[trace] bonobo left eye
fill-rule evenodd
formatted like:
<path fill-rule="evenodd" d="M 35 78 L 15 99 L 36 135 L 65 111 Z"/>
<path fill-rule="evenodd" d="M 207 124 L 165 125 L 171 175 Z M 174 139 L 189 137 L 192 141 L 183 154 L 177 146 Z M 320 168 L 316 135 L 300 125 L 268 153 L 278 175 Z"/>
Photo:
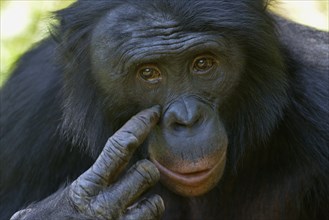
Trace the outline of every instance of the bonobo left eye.
<path fill-rule="evenodd" d="M 212 56 L 206 55 L 202 55 L 204 56 L 199 56 L 193 60 L 192 69 L 193 73 L 198 74 L 204 74 L 210 71 L 217 63 L 217 62 Z"/>
<path fill-rule="evenodd" d="M 159 83 L 162 79 L 161 72 L 156 66 L 152 65 L 144 65 L 138 69 L 137 73 L 137 77 L 142 80 L 147 82 L 148 83 L 154 84 Z"/>

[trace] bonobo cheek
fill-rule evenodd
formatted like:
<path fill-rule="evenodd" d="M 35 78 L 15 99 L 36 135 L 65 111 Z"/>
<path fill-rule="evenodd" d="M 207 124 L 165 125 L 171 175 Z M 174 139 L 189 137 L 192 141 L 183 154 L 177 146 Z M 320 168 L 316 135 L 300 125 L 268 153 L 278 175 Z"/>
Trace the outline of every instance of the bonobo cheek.
<path fill-rule="evenodd" d="M 183 131 L 173 133 L 166 128 L 159 126 L 152 133 L 149 142 L 149 152 L 150 158 L 160 171 L 161 175 L 161 183 L 177 194 L 184 196 L 199 196 L 211 190 L 218 182 L 222 176 L 224 171 L 226 160 L 226 152 L 228 143 L 228 139 L 223 125 L 216 115 L 211 114 L 206 118 L 202 124 L 198 125 L 198 132 L 189 132 Z"/>

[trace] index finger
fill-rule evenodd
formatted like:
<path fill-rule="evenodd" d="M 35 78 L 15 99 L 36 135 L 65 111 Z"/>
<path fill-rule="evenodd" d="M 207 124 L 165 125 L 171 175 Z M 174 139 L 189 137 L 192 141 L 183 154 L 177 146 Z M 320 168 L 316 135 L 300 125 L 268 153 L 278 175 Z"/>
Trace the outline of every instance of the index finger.
<path fill-rule="evenodd" d="M 118 170 L 127 164 L 131 158 L 137 147 L 143 143 L 153 127 L 157 124 L 160 116 L 160 109 L 159 105 L 154 107 L 150 108 L 143 111 L 134 116 L 121 128 L 108 140 L 101 154 L 93 166 L 96 170 L 96 168 L 101 171 L 100 175 L 104 177 L 109 181 L 111 181 L 112 177 L 116 175 Z M 98 167 L 98 165 L 102 166 L 105 165 L 109 165 L 106 167 Z"/>
<path fill-rule="evenodd" d="M 134 116 L 108 140 L 103 150 L 93 165 L 77 179 L 71 185 L 75 195 L 79 197 L 90 197 L 97 194 L 100 189 L 112 182 L 113 182 L 114 178 L 122 168 L 126 166 L 138 146 L 145 140 L 147 136 L 158 121 L 160 116 L 160 106 L 155 106 L 140 112 Z"/>

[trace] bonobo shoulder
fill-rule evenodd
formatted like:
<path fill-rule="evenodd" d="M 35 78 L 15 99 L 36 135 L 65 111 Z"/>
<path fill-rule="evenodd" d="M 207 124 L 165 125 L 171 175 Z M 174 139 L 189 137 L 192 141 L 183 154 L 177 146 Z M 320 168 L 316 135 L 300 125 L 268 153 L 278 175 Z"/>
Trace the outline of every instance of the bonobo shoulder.
<path fill-rule="evenodd" d="M 322 72 L 328 72 L 329 70 L 328 60 L 329 56 L 329 33 L 312 28 L 299 24 L 290 21 L 278 16 L 274 16 L 276 21 L 280 40 L 283 45 L 289 52 L 295 60 L 299 63 L 305 66 L 313 69 L 314 68 Z"/>

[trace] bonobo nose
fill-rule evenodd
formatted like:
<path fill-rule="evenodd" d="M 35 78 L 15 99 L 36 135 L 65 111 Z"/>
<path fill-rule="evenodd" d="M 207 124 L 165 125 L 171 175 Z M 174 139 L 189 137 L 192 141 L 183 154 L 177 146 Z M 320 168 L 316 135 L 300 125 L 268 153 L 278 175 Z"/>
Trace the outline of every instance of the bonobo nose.
<path fill-rule="evenodd" d="M 195 99 L 191 98 L 181 98 L 170 105 L 164 113 L 163 119 L 163 123 L 165 126 L 165 128 L 173 132 L 192 132 L 201 125 L 204 119 L 204 114 L 201 107 L 201 102 Z"/>

